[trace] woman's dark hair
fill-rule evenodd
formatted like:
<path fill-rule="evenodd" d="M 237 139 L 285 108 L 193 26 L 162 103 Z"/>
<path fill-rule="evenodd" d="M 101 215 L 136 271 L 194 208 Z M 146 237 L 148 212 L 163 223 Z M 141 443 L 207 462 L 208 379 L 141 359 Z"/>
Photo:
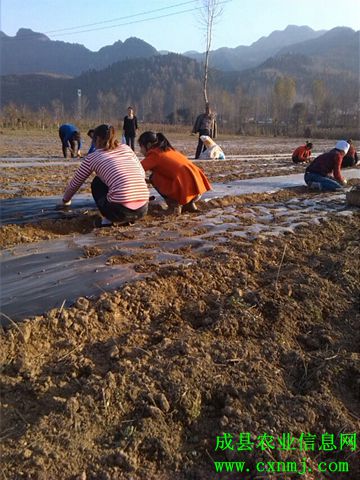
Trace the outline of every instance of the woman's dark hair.
<path fill-rule="evenodd" d="M 307 141 L 306 143 L 306 147 L 309 149 L 312 149 L 313 148 L 313 144 L 312 143 Z"/>
<path fill-rule="evenodd" d="M 138 141 L 139 145 L 144 147 L 148 150 L 152 148 L 158 148 L 163 151 L 174 150 L 174 149 L 166 137 L 161 133 L 155 133 L 151 131 L 148 131 L 141 134 Z"/>
<path fill-rule="evenodd" d="M 87 135 L 91 138 L 92 138 L 94 133 L 94 129 L 89 129 L 87 133 Z"/>
<path fill-rule="evenodd" d="M 115 130 L 113 126 L 108 124 L 102 124 L 95 128 L 93 136 L 94 143 L 96 140 L 96 138 L 100 138 L 102 145 L 100 148 L 107 150 L 113 150 L 119 145 L 119 141 L 115 137 Z"/>

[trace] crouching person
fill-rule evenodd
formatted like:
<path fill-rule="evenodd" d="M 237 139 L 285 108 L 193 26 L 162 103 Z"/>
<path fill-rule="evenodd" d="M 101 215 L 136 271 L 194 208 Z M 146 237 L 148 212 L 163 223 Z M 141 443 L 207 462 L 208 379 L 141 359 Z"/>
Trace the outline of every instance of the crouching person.
<path fill-rule="evenodd" d="M 349 145 L 346 141 L 342 140 L 336 143 L 335 148 L 315 158 L 306 169 L 304 179 L 306 184 L 313 189 L 327 191 L 335 191 L 340 189 L 347 183 L 346 179 L 342 176 L 340 171 L 343 158 L 349 150 Z"/>
<path fill-rule="evenodd" d="M 206 149 L 200 154 L 199 159 L 220 159 L 224 161 L 225 157 L 224 153 L 219 145 L 217 145 L 215 141 L 208 136 L 204 135 L 201 135 L 200 138 L 204 145 Z"/>
<path fill-rule="evenodd" d="M 200 198 L 203 193 L 211 189 L 210 184 L 203 172 L 192 162 L 188 158 L 178 151 L 174 149 L 165 136 L 161 133 L 156 133 L 149 131 L 140 135 L 139 140 L 141 151 L 145 157 L 142 161 L 142 165 L 145 171 L 151 171 L 152 173 L 150 180 L 153 186 L 165 200 L 169 208 L 169 212 L 179 214 L 183 211 L 196 211 L 197 209 L 195 202 Z"/>
<path fill-rule="evenodd" d="M 308 163 L 310 162 L 311 152 L 313 145 L 312 143 L 307 141 L 305 145 L 300 146 L 295 149 L 292 155 L 292 161 L 295 163 Z"/>
<path fill-rule="evenodd" d="M 129 146 L 120 144 L 115 137 L 115 129 L 110 125 L 102 124 L 94 130 L 93 139 L 96 150 L 92 153 L 86 156 L 70 182 L 63 196 L 63 205 L 70 205 L 72 197 L 93 171 L 96 175 L 91 184 L 92 194 L 98 208 L 103 217 L 95 226 L 101 227 L 110 226 L 114 223 L 127 224 L 143 217 L 147 213 L 149 197 L 149 191 L 145 179 L 145 172 L 139 160 Z"/>

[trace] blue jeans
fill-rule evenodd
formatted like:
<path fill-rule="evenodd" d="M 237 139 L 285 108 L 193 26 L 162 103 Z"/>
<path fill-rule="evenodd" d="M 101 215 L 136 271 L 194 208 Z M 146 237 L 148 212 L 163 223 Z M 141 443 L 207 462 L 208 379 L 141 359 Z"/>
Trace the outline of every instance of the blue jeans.
<path fill-rule="evenodd" d="M 316 182 L 320 184 L 323 191 L 335 191 L 343 188 L 341 184 L 336 181 L 336 180 L 316 173 L 306 172 L 304 178 L 305 182 L 309 187 L 311 183 Z"/>

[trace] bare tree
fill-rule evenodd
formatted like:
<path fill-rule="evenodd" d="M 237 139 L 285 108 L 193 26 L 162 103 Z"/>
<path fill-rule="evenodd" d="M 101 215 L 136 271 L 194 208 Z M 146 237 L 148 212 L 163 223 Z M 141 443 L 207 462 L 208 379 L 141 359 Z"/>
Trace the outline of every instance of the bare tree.
<path fill-rule="evenodd" d="M 213 34 L 213 28 L 215 21 L 223 12 L 223 8 L 220 6 L 223 2 L 220 0 L 201 0 L 202 4 L 201 13 L 201 22 L 204 26 L 206 42 L 205 59 L 204 65 L 203 88 L 203 93 L 205 104 L 209 104 L 207 87 L 208 81 L 209 57 L 211 46 Z"/>

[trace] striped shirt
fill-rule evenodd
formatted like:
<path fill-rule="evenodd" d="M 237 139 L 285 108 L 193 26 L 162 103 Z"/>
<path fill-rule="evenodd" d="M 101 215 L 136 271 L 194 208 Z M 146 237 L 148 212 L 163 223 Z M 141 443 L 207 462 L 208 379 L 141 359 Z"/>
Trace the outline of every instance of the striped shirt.
<path fill-rule="evenodd" d="M 112 150 L 99 149 L 86 156 L 67 187 L 63 197 L 64 202 L 69 201 L 93 171 L 108 187 L 107 200 L 112 203 L 116 203 L 121 204 L 130 208 L 136 204 L 139 207 L 144 204 L 149 200 L 149 191 L 145 179 L 145 172 L 138 158 L 129 146 L 123 144 Z"/>

